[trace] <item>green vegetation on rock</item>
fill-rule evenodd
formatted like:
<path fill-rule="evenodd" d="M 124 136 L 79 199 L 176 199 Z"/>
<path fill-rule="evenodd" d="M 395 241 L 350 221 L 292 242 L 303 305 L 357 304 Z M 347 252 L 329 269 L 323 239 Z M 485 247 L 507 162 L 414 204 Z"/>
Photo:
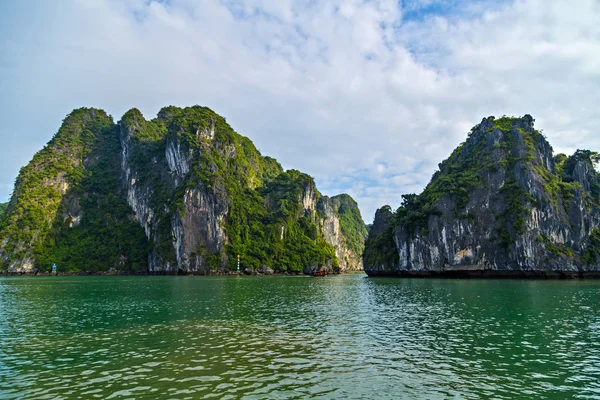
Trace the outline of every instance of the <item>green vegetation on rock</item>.
<path fill-rule="evenodd" d="M 11 212 L 4 217 L 0 231 L 0 239 L 7 240 L 1 251 L 5 256 L 4 267 L 16 262 L 30 263 L 36 270 L 49 270 L 51 265 L 56 262 L 61 270 L 68 271 L 106 269 L 123 265 L 132 266 L 133 258 L 129 256 L 138 243 L 134 238 L 144 237 L 140 228 L 131 219 L 130 210 L 125 200 L 119 197 L 118 170 L 119 140 L 112 119 L 101 110 L 83 108 L 74 111 L 65 119 L 57 134 L 20 172 L 15 184 L 15 190 L 11 202 Z M 137 268 L 143 269 L 147 262 L 139 255 L 135 261 Z"/>
<path fill-rule="evenodd" d="M 311 177 L 296 170 L 284 171 L 275 159 L 262 156 L 251 140 L 236 133 L 223 118 L 207 107 L 198 106 L 183 108 L 170 106 L 162 109 L 154 119 L 146 121 L 138 109 L 129 110 L 117 124 L 101 110 L 83 108 L 72 112 L 54 137 L 19 174 L 7 214 L 0 208 L 0 268 L 15 271 L 45 271 L 55 262 L 61 271 L 90 272 L 114 269 L 130 272 L 152 271 L 172 272 L 185 271 L 200 272 L 215 269 L 235 269 L 240 253 L 242 268 L 256 269 L 262 266 L 281 271 L 298 272 L 317 264 L 337 266 L 336 248 L 327 241 L 317 208 L 322 197 Z M 356 204 L 347 194 L 332 198 L 340 204 L 332 217 L 337 218 L 344 238 L 336 240 L 359 255 L 362 251 L 365 229 Z"/>
<path fill-rule="evenodd" d="M 149 250 L 149 244 L 143 231 L 135 220 L 131 209 L 124 198 L 119 180 L 120 173 L 118 156 L 121 149 L 117 129 L 110 127 L 97 136 L 86 162 L 87 165 L 80 183 L 64 197 L 59 214 L 67 218 L 55 222 L 53 236 L 48 238 L 46 247 L 52 249 L 47 259 L 37 258 L 41 265 L 57 264 L 60 271 L 104 271 L 111 268 L 131 272 L 147 271 L 147 254 Z M 69 218 L 74 208 L 80 210 L 80 220 L 75 224 Z"/>
<path fill-rule="evenodd" d="M 503 133 L 494 144 L 495 154 L 488 152 L 485 137 L 474 137 L 475 127 L 471 133 L 468 140 L 457 147 L 448 159 L 439 164 L 439 169 L 433 176 L 429 184 L 420 195 L 410 194 L 402 196 L 402 205 L 396 212 L 396 223 L 413 233 L 420 229 L 426 233 L 428 218 L 433 215 L 441 215 L 438 204 L 444 198 L 452 202 L 455 215 L 467 219 L 473 218 L 464 211 L 474 190 L 482 187 L 489 172 L 494 172 L 503 167 L 507 174 L 506 182 L 503 188 L 508 204 L 499 227 L 503 245 L 513 240 L 514 236 L 510 232 L 518 233 L 522 231 L 524 218 L 528 211 L 528 197 L 516 182 L 513 171 L 517 163 L 530 161 L 534 150 L 534 142 L 543 136 L 537 131 L 528 132 L 521 129 L 516 133 L 511 131 L 513 124 L 521 119 L 506 116 L 493 120 L 493 125 L 485 131 L 490 134 L 497 130 Z M 517 154 L 516 140 L 522 140 L 527 143 L 528 152 L 524 154 Z M 512 225 L 512 229 L 508 229 L 507 224 Z"/>
<path fill-rule="evenodd" d="M 271 268 L 292 272 L 300 272 L 307 266 L 318 263 L 323 264 L 330 258 L 335 266 L 337 262 L 333 246 L 327 242 L 319 231 L 314 210 L 305 210 L 300 200 L 308 192 L 314 192 L 316 202 L 320 196 L 311 177 L 296 170 L 290 170 L 281 173 L 271 180 L 267 179 L 255 190 L 248 188 L 241 193 L 233 192 L 231 208 L 226 227 L 230 243 L 227 247 L 227 253 L 229 257 L 229 267 L 233 269 L 237 254 L 242 254 L 244 258 L 244 265 L 254 268 L 264 265 Z"/>
<path fill-rule="evenodd" d="M 393 269 L 398 264 L 398 252 L 394 238 L 396 226 L 393 211 L 389 205 L 386 205 L 376 211 L 374 223 L 372 224 L 363 254 L 363 260 L 365 265 L 376 268 L 382 267 L 389 270 Z"/>
<path fill-rule="evenodd" d="M 235 270 L 238 253 L 242 256 L 242 266 L 254 269 L 263 266 L 290 272 L 299 272 L 309 265 L 319 263 L 323 264 L 329 259 L 336 265 L 335 251 L 319 231 L 315 216 L 302 210 L 301 198 L 307 189 L 314 191 L 316 202 L 320 196 L 311 177 L 294 170 L 284 172 L 278 162 L 272 158 L 262 156 L 249 139 L 236 133 L 224 119 L 206 107 L 195 106 L 186 108 L 168 107 L 162 109 L 155 120 L 145 121 L 137 109 L 130 111 L 122 118 L 121 127 L 134 129 L 132 166 L 139 174 L 137 185 L 146 184 L 154 190 L 150 204 L 153 209 L 161 209 L 161 205 L 166 205 L 165 211 L 155 216 L 159 220 L 158 241 L 164 246 L 157 248 L 159 257 L 168 262 L 175 262 L 176 256 L 171 245 L 171 213 L 176 211 L 183 215 L 182 198 L 184 191 L 201 188 L 215 198 L 215 202 L 229 209 L 224 224 L 227 240 L 223 255 L 219 249 L 198 248 L 195 254 L 203 257 L 213 269 L 224 266 Z M 164 152 L 170 141 L 182 147 L 181 154 L 190 155 L 191 170 L 182 178 L 184 182 L 178 186 L 161 170 L 148 164 L 147 160 L 158 157 Z"/>
<path fill-rule="evenodd" d="M 547 250 L 551 253 L 556 256 L 563 255 L 572 259 L 574 256 L 573 252 L 565 245 L 560 245 L 554 244 L 550 238 L 545 234 L 540 234 L 538 237 L 538 241 L 542 242 L 545 246 Z"/>
<path fill-rule="evenodd" d="M 384 215 L 388 212 L 390 223 L 377 227 L 377 218 L 369 234 L 364 255 L 365 270 L 381 273 L 381 265 L 408 270 L 428 268 L 442 270 L 449 265 L 476 265 L 480 269 L 529 269 L 543 262 L 548 268 L 573 269 L 597 263 L 597 230 L 588 238 L 578 233 L 597 226 L 600 216 L 600 174 L 594 169 L 600 161 L 600 154 L 587 150 L 577 150 L 570 158 L 562 154 L 552 156 L 552 148 L 543 135 L 533 127 L 533 118 L 528 115 L 521 118 L 510 117 L 486 118 L 471 130 L 466 141 L 457 147 L 447 159 L 439 164 L 439 169 L 421 194 L 403 195 L 401 206 L 393 213 L 387 208 L 378 210 Z"/>
<path fill-rule="evenodd" d="M 50 232 L 61 204 L 62 196 L 70 188 L 80 183 L 84 169 L 82 161 L 87 154 L 96 134 L 106 128 L 112 126 L 112 120 L 105 113 L 87 109 L 79 109 L 73 111 L 64 121 L 58 132 L 46 146 L 36 154 L 31 162 L 20 170 L 11 202 L 11 213 L 4 218 L 0 231 L 0 239 L 6 240 L 1 253 L 12 255 L 11 259 L 34 260 L 37 267 L 46 262 L 50 251 L 46 238 Z"/>
<path fill-rule="evenodd" d="M 341 230 L 346 240 L 347 247 L 352 250 L 357 254 L 362 254 L 366 237 L 368 233 L 356 202 L 352 197 L 347 194 L 341 194 L 330 198 L 334 202 L 339 203 L 337 210 L 339 217 Z"/>

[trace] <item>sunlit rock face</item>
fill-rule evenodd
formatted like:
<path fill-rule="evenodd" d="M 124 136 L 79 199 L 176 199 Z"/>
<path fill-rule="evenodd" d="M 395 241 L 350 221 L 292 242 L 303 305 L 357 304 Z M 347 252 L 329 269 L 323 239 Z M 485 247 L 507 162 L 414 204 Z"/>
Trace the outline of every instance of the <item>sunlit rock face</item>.
<path fill-rule="evenodd" d="M 135 273 L 225 273 L 237 268 L 238 254 L 242 269 L 251 273 L 281 272 L 300 273 L 307 268 L 326 266 L 331 271 L 359 270 L 366 231 L 356 203 L 350 196 L 342 195 L 330 198 L 320 194 L 312 177 L 295 170 L 284 171 L 276 160 L 261 155 L 249 139 L 236 133 L 223 118 L 208 108 L 197 106 L 182 108 L 170 106 L 162 109 L 154 119 L 147 121 L 138 109 L 130 109 L 117 123 L 101 110 L 86 108 L 75 110 L 68 116 L 55 136 L 20 173 L 11 202 L 2 206 L 0 217 L 0 271 L 12 273 L 47 272 L 53 263 L 57 263 L 60 272 L 93 272 L 113 270 Z"/>
<path fill-rule="evenodd" d="M 362 254 L 364 250 L 364 242 L 367 232 L 357 205 L 355 201 L 348 195 L 339 195 L 330 198 L 326 196 L 322 197 L 319 202 L 317 207 L 320 215 L 320 226 L 327 241 L 334 246 L 341 271 L 359 271 L 363 269 Z"/>
<path fill-rule="evenodd" d="M 332 247 L 331 255 L 337 257 L 337 266 L 342 270 L 357 270 L 362 268 L 361 257 L 366 231 L 356 203 L 349 196 L 330 198 L 320 195 L 312 178 L 296 171 L 284 172 L 276 161 L 260 155 L 249 140 L 234 133 L 222 118 L 207 109 L 202 111 L 199 118 L 193 121 L 188 129 L 180 122 L 181 110 L 168 107 L 160 112 L 158 118 L 167 129 L 160 141 L 164 141 L 164 153 L 158 152 L 150 157 L 148 147 L 156 146 L 144 139 L 154 122 L 145 121 L 137 110 L 130 111 L 120 122 L 122 150 L 122 180 L 127 193 L 127 199 L 144 229 L 149 240 L 155 244 L 149 259 L 149 270 L 155 272 L 185 272 L 202 273 L 231 268 L 238 253 L 245 262 L 247 252 L 260 252 L 253 245 L 241 246 L 231 236 L 236 229 L 231 226 L 232 216 L 248 199 L 258 195 L 264 214 L 261 222 L 267 225 L 273 218 L 282 221 L 274 226 L 273 237 L 286 247 L 294 223 L 306 217 L 318 232 L 315 241 L 320 237 Z M 340 201 L 342 197 L 347 209 L 359 217 L 352 220 L 363 234 L 358 242 L 349 239 L 345 234 L 340 223 Z M 254 269 L 281 269 L 276 260 L 269 264 L 270 253 Z M 282 207 L 297 210 L 294 215 L 280 215 Z M 240 174 L 236 182 L 231 182 L 231 174 Z M 320 265 L 318 259 L 304 264 Z M 242 231 L 246 232 L 249 226 L 242 226 Z"/>
<path fill-rule="evenodd" d="M 579 152 L 570 157 L 554 156 L 552 148 L 543 135 L 534 129 L 534 119 L 527 114 L 523 118 L 486 118 L 473 128 L 466 141 L 442 164 L 421 196 L 406 197 L 403 206 L 394 213 L 389 208 L 379 210 L 366 245 L 364 268 L 369 275 L 537 275 L 576 275 L 580 273 L 597 271 L 599 267 L 592 238 L 600 223 L 600 179 L 593 167 L 593 152 Z"/>

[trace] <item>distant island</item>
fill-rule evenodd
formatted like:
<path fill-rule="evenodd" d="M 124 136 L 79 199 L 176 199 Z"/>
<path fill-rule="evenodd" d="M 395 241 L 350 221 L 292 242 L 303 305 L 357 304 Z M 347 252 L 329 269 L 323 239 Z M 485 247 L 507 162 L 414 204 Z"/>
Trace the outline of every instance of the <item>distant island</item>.
<path fill-rule="evenodd" d="M 347 194 L 330 197 L 321 195 L 311 177 L 296 170 L 285 171 L 275 159 L 260 155 L 251 140 L 236 133 L 223 118 L 208 108 L 199 106 L 181 108 L 170 106 L 162 109 L 156 118 L 149 121 L 136 109 L 129 110 L 117 124 L 102 110 L 91 108 L 78 109 L 69 114 L 56 134 L 19 173 L 10 202 L 0 206 L 0 273 L 49 273 L 54 263 L 59 273 L 96 273 L 100 272 L 190 274 L 226 273 L 240 269 L 249 273 L 260 272 L 308 273 L 318 269 L 330 272 L 362 270 L 362 254 L 367 231 L 356 202 Z"/>
<path fill-rule="evenodd" d="M 534 128 L 534 120 L 529 114 L 519 118 L 485 118 L 471 130 L 466 141 L 457 148 L 447 160 L 443 161 L 422 194 L 405 195 L 401 206 L 395 211 L 388 206 L 378 209 L 366 243 L 363 259 L 365 272 L 370 276 L 469 277 L 600 277 L 600 176 L 594 167 L 600 160 L 598 153 L 580 149 L 570 156 L 553 154 L 553 149 L 542 134 Z"/>

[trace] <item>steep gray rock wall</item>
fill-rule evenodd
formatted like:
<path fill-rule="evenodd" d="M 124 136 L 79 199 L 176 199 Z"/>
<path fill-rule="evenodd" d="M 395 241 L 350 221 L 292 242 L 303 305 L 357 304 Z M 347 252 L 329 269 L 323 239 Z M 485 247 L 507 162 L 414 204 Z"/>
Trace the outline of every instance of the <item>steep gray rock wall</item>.
<path fill-rule="evenodd" d="M 212 268 L 206 257 L 207 254 L 220 254 L 219 263 L 223 265 L 226 261 L 223 249 L 227 241 L 225 229 L 225 221 L 228 211 L 228 204 L 216 193 L 198 188 L 196 189 L 187 189 L 184 196 L 183 203 L 184 210 L 182 215 L 177 218 L 175 224 L 181 227 L 180 233 L 176 236 L 177 240 L 176 246 L 178 257 L 178 267 L 184 269 L 194 271 L 206 270 Z"/>
<path fill-rule="evenodd" d="M 122 150 L 120 163 L 121 165 L 121 174 L 123 185 L 126 191 L 127 201 L 134 212 L 136 219 L 143 228 L 147 238 L 156 244 L 161 238 L 157 237 L 157 217 L 163 210 L 157 210 L 150 204 L 156 189 L 153 185 L 142 179 L 142 173 L 138 171 L 137 167 L 132 161 L 132 157 L 136 151 L 140 151 L 136 147 L 133 139 L 138 131 L 142 128 L 145 122 L 140 112 L 133 114 L 132 120 L 126 124 L 120 123 L 120 137 Z M 156 253 L 156 249 L 153 249 L 149 255 L 148 264 L 149 271 L 153 272 L 171 269 L 171 262 L 160 257 Z M 161 168 L 158 158 L 154 157 L 150 160 L 152 168 Z"/>
<path fill-rule="evenodd" d="M 122 180 L 127 192 L 127 199 L 144 229 L 149 240 L 155 244 L 154 249 L 149 256 L 149 271 L 154 272 L 199 272 L 212 269 L 207 255 L 217 253 L 222 254 L 223 247 L 227 241 L 224 226 L 224 220 L 228 212 L 226 193 L 216 185 L 208 189 L 198 182 L 189 188 L 188 175 L 192 167 L 193 151 L 174 135 L 165 138 L 165 151 L 152 157 L 150 167 L 132 161 L 135 152 L 145 152 L 144 145 L 133 140 L 144 128 L 145 121 L 139 113 L 128 119 L 126 124 L 121 124 L 122 165 Z M 209 128 L 195 132 L 202 138 L 212 140 L 214 136 L 214 121 Z M 223 254 L 218 262 L 225 262 Z"/>
<path fill-rule="evenodd" d="M 393 223 L 391 210 L 379 211 L 369 237 L 365 254 L 365 271 L 371 275 L 420 275 L 457 273 L 497 275 L 516 273 L 531 274 L 565 273 L 576 274 L 582 271 L 597 271 L 598 265 L 584 265 L 581 258 L 594 228 L 598 228 L 598 199 L 593 197 L 590 191 L 592 181 L 598 178 L 585 160 L 576 162 L 572 172 L 573 182 L 562 182 L 550 146 L 543 136 L 533 128 L 533 119 L 529 116 L 510 121 L 510 126 L 498 127 L 493 118 L 484 119 L 473 131 L 465 143 L 450 159 L 454 164 L 441 164 L 442 171 L 435 174 L 430 185 L 417 200 L 423 202 L 435 198 L 436 179 L 446 179 L 456 166 L 466 167 L 464 160 L 471 160 L 480 166 L 476 171 L 481 181 L 473 187 L 462 187 L 468 194 L 466 204 L 460 205 L 460 196 L 445 194 L 426 207 L 429 212 L 422 225 L 412 224 L 410 218 L 398 217 L 398 223 Z M 384 257 L 377 261 L 377 240 L 384 241 L 386 229 L 393 239 L 397 258 Z M 405 208 L 399 210 L 400 215 L 418 215 Z M 461 178 L 457 174 L 449 180 Z"/>

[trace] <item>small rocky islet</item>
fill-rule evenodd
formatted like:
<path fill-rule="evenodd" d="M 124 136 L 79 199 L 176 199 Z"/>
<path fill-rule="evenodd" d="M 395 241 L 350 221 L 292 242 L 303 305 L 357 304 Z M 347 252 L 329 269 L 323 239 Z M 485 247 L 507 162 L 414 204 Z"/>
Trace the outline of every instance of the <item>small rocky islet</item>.
<path fill-rule="evenodd" d="M 136 109 L 129 110 L 116 124 L 104 111 L 92 108 L 77 109 L 67 116 L 56 135 L 19 173 L 10 203 L 0 204 L 0 273 L 48 274 L 54 262 L 63 274 L 236 274 L 240 255 L 242 273 L 310 273 L 316 270 L 343 272 L 363 269 L 370 276 L 511 277 L 600 277 L 600 177 L 594 166 L 600 159 L 597 153 L 583 149 L 570 156 L 555 154 L 544 136 L 535 129 L 532 116 L 484 118 L 435 173 L 422 194 L 402 195 L 402 204 L 395 212 L 388 205 L 378 209 L 368 232 L 355 201 L 348 195 L 322 196 L 310 176 L 295 170 L 284 171 L 275 159 L 261 155 L 250 139 L 236 133 L 223 118 L 204 106 L 182 107 L 164 107 L 153 120 L 148 120 Z"/>

